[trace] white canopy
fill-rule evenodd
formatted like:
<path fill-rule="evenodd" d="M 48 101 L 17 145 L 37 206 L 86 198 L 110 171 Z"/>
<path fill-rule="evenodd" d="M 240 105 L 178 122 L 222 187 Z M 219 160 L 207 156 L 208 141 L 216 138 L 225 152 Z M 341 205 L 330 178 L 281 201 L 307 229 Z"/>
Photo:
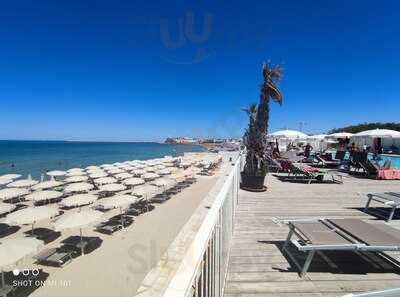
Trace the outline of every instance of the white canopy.
<path fill-rule="evenodd" d="M 153 180 L 160 177 L 158 174 L 152 173 L 145 173 L 147 174 L 143 174 L 141 177 L 145 180 L 147 181 L 148 180 Z"/>
<path fill-rule="evenodd" d="M 18 180 L 11 183 L 6 186 L 12 188 L 14 187 L 17 188 L 28 188 L 39 183 L 38 181 L 30 179 L 25 179 L 21 180 Z"/>
<path fill-rule="evenodd" d="M 281 130 L 272 133 L 268 135 L 269 137 L 278 138 L 287 138 L 289 139 L 304 138 L 308 135 L 300 131 L 292 130 Z"/>
<path fill-rule="evenodd" d="M 67 169 L 67 173 L 80 172 L 84 171 L 83 170 L 82 168 L 72 168 L 68 170 Z"/>
<path fill-rule="evenodd" d="M 73 183 L 84 182 L 88 180 L 89 178 L 86 176 L 73 176 L 66 178 L 64 181 L 67 183 Z"/>
<path fill-rule="evenodd" d="M 117 180 L 115 178 L 111 177 L 103 177 L 101 178 L 95 179 L 94 182 L 95 183 L 99 185 L 109 184 L 113 183 L 117 183 Z"/>
<path fill-rule="evenodd" d="M 103 209 L 123 208 L 130 207 L 128 206 L 135 203 L 138 201 L 137 197 L 136 197 L 129 195 L 117 195 L 99 200 L 96 204 L 102 206 Z"/>
<path fill-rule="evenodd" d="M 98 166 L 91 165 L 93 166 L 88 166 L 84 169 L 89 170 L 96 170 L 100 169 L 100 167 Z"/>
<path fill-rule="evenodd" d="M 4 174 L 6 175 L 2 175 L 1 174 L 0 179 L 9 179 L 13 180 L 21 177 L 21 175 L 19 174 Z"/>
<path fill-rule="evenodd" d="M 56 177 L 59 176 L 63 176 L 67 174 L 67 172 L 58 170 L 52 170 L 54 171 L 50 171 L 46 173 L 48 176 L 52 176 Z"/>
<path fill-rule="evenodd" d="M 13 180 L 10 179 L 0 178 L 0 186 L 5 185 L 6 185 L 12 182 Z"/>
<path fill-rule="evenodd" d="M 63 199 L 59 204 L 62 206 L 67 207 L 75 207 L 90 204 L 92 203 L 98 199 L 98 196 L 93 194 L 78 194 Z"/>
<path fill-rule="evenodd" d="M 167 169 L 164 169 L 156 171 L 157 174 L 162 175 L 167 175 L 171 174 L 171 170 Z"/>
<path fill-rule="evenodd" d="M 173 181 L 169 179 L 160 178 L 155 180 L 151 182 L 149 183 L 151 184 L 159 187 L 166 186 L 167 186 L 175 182 L 176 181 Z"/>
<path fill-rule="evenodd" d="M 17 207 L 15 206 L 17 205 L 13 204 L 0 202 L 0 215 L 11 212 L 13 210 Z"/>
<path fill-rule="evenodd" d="M 158 187 L 151 185 L 143 185 L 135 188 L 134 189 L 131 194 L 138 197 L 153 195 L 159 191 Z"/>
<path fill-rule="evenodd" d="M 337 132 L 339 133 L 335 133 L 327 135 L 326 137 L 333 138 L 348 138 L 354 135 L 354 134 L 346 132 Z"/>
<path fill-rule="evenodd" d="M 105 169 L 109 172 L 108 173 L 115 175 L 113 174 L 117 174 L 125 172 L 125 170 L 118 168 L 114 168 L 110 169 Z"/>
<path fill-rule="evenodd" d="M 386 129 L 374 129 L 372 130 L 368 130 L 357 133 L 352 136 L 355 137 L 362 137 L 381 138 L 400 138 L 400 132 L 398 131 Z"/>
<path fill-rule="evenodd" d="M 62 196 L 63 194 L 63 193 L 56 191 L 44 190 L 46 191 L 37 191 L 27 195 L 25 197 L 26 200 L 38 201 L 42 201 L 47 200 L 56 199 Z"/>
<path fill-rule="evenodd" d="M 145 183 L 145 180 L 144 180 L 140 178 L 128 178 L 130 179 L 126 179 L 122 181 L 122 183 L 129 186 L 133 186 L 140 185 Z"/>
<path fill-rule="evenodd" d="M 85 183 L 83 182 L 81 183 L 75 183 L 68 185 L 64 188 L 64 192 L 68 193 L 77 192 L 86 192 L 92 190 L 94 187 L 94 185 L 89 183 Z"/>
<path fill-rule="evenodd" d="M 26 189 L 16 188 L 7 188 L 5 189 L 1 189 L 0 192 L 0 200 L 5 200 L 14 198 L 22 196 L 27 194 L 30 192 Z"/>
<path fill-rule="evenodd" d="M 10 225 L 14 225 L 33 224 L 39 221 L 46 220 L 56 216 L 59 212 L 57 208 L 46 206 L 41 206 L 37 207 L 30 207 L 19 210 L 14 212 L 7 215 L 3 222 L 4 223 Z"/>
<path fill-rule="evenodd" d="M 33 190 L 38 190 L 49 189 L 57 187 L 62 185 L 63 183 L 58 181 L 52 180 L 48 181 L 45 181 L 37 184 L 32 187 Z"/>
<path fill-rule="evenodd" d="M 65 214 L 55 221 L 53 224 L 56 231 L 60 231 L 66 229 L 80 228 L 84 228 L 96 223 L 102 219 L 103 213 L 99 211 L 91 210 L 81 210 L 81 211 L 70 213 Z"/>
<path fill-rule="evenodd" d="M 82 176 L 87 174 L 83 171 L 72 171 L 70 172 L 69 172 L 65 175 L 69 177 L 78 176 Z"/>
<path fill-rule="evenodd" d="M 111 184 L 106 184 L 99 187 L 99 191 L 104 192 L 117 192 L 122 191 L 126 189 L 126 186 L 125 186 L 121 184 L 113 183 Z"/>
<path fill-rule="evenodd" d="M 102 171 L 97 171 L 99 172 L 96 172 L 89 174 L 89 177 L 93 179 L 101 178 L 103 177 L 107 177 L 108 175 L 107 173 Z"/>
<path fill-rule="evenodd" d="M 127 179 L 132 177 L 132 174 L 125 172 L 124 173 L 116 174 L 115 177 L 116 178 L 120 180 L 122 180 Z"/>
<path fill-rule="evenodd" d="M 43 241 L 39 240 L 35 238 L 27 237 L 18 238 L 8 239 L 1 241 L 0 246 L 0 270 L 3 271 L 13 268 L 18 262 L 22 260 L 28 256 L 38 252 L 40 248 L 44 245 Z"/>

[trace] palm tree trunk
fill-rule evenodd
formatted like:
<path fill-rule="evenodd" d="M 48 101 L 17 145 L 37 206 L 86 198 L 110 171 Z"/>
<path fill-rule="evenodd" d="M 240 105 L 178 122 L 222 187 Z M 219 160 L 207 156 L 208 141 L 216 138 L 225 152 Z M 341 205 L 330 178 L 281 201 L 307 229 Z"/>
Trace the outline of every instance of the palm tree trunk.
<path fill-rule="evenodd" d="M 263 133 L 267 133 L 268 124 L 269 116 L 269 93 L 267 88 L 263 88 L 260 97 L 260 101 L 258 107 L 256 118 L 256 124 L 259 131 L 259 132 Z"/>

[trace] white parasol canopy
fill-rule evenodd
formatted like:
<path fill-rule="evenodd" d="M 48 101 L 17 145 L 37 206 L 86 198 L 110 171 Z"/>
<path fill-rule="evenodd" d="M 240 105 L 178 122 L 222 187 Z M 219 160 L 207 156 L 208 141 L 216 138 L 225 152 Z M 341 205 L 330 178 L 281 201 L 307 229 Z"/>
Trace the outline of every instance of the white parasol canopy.
<path fill-rule="evenodd" d="M 111 177 L 103 177 L 101 178 L 95 179 L 94 182 L 95 183 L 99 185 L 109 184 L 113 183 L 117 183 L 117 180 L 115 178 Z"/>
<path fill-rule="evenodd" d="M 105 169 L 109 172 L 108 173 L 115 175 L 113 174 L 117 174 L 125 172 L 125 170 L 118 168 L 114 168 L 110 169 Z"/>
<path fill-rule="evenodd" d="M 146 181 L 154 180 L 155 179 L 161 177 L 157 174 L 153 173 L 145 173 L 147 174 L 143 174 L 141 177 Z"/>
<path fill-rule="evenodd" d="M 131 194 L 135 196 L 140 197 L 144 196 L 147 197 L 150 195 L 152 195 L 158 192 L 159 190 L 157 186 L 149 185 L 144 185 L 137 187 L 133 190 Z"/>
<path fill-rule="evenodd" d="M 58 181 L 52 180 L 48 181 L 45 181 L 37 184 L 32 187 L 33 190 L 41 190 L 54 188 L 62 185 L 63 183 Z"/>
<path fill-rule="evenodd" d="M 302 138 L 306 138 L 307 136 L 308 135 L 300 131 L 292 130 L 281 130 L 269 134 L 268 136 L 270 137 L 277 138 L 286 138 L 291 139 Z"/>
<path fill-rule="evenodd" d="M 146 173 L 146 171 L 142 169 L 136 169 L 131 172 L 134 176 L 140 176 Z"/>
<path fill-rule="evenodd" d="M 12 182 L 14 180 L 10 179 L 0 178 L 0 186 L 5 185 L 6 185 Z"/>
<path fill-rule="evenodd" d="M 167 169 L 164 169 L 156 171 L 157 174 L 160 175 L 167 175 L 171 174 L 171 170 Z"/>
<path fill-rule="evenodd" d="M 120 180 L 129 179 L 127 178 L 132 178 L 132 174 L 125 172 L 124 173 L 116 174 L 115 177 L 116 178 Z"/>
<path fill-rule="evenodd" d="M 21 177 L 21 175 L 19 174 L 4 174 L 6 175 L 2 175 L 1 174 L 0 179 L 9 179 L 13 180 Z"/>
<path fill-rule="evenodd" d="M 35 223 L 40 221 L 49 219 L 55 217 L 59 212 L 57 208 L 46 206 L 40 206 L 38 207 L 30 207 L 19 210 L 14 212 L 7 215 L 3 222 L 4 223 L 10 225 L 21 225 L 28 224 L 32 225 L 32 230 Z"/>
<path fill-rule="evenodd" d="M 100 167 L 98 166 L 90 165 L 92 166 L 88 166 L 85 168 L 87 171 L 94 170 L 100 170 Z"/>
<path fill-rule="evenodd" d="M 6 270 L 11 269 L 20 261 L 29 256 L 39 251 L 40 248 L 44 245 L 43 241 L 39 240 L 35 238 L 27 237 L 18 238 L 8 239 L 1 241 L 0 246 L 0 269 L 2 272 Z M 2 284 L 4 287 L 4 282 Z"/>
<path fill-rule="evenodd" d="M 386 129 L 374 129 L 372 130 L 368 130 L 357 133 L 352 136 L 355 137 L 362 137 L 381 138 L 400 138 L 400 132 L 398 131 Z"/>
<path fill-rule="evenodd" d="M 99 200 L 96 204 L 101 206 L 104 209 L 123 208 L 130 207 L 128 206 L 135 203 L 138 201 L 137 197 L 136 197 L 129 195 L 117 195 Z"/>
<path fill-rule="evenodd" d="M 162 178 L 160 178 L 155 180 L 149 183 L 152 185 L 154 185 L 160 187 L 164 187 L 169 185 L 173 183 L 171 182 L 173 181 L 169 180 Z"/>
<path fill-rule="evenodd" d="M 88 180 L 89 178 L 86 176 L 73 176 L 66 178 L 64 181 L 67 183 L 73 183 L 84 182 Z"/>
<path fill-rule="evenodd" d="M 0 215 L 11 212 L 12 211 L 16 208 L 16 205 L 14 204 L 0 202 Z"/>
<path fill-rule="evenodd" d="M 52 171 L 50 171 L 46 173 L 49 176 L 57 177 L 59 176 L 63 176 L 67 174 L 67 172 L 66 171 L 54 170 Z"/>
<path fill-rule="evenodd" d="M 56 231 L 60 231 L 66 229 L 73 229 L 78 228 L 80 229 L 81 247 L 81 252 L 84 256 L 84 245 L 82 244 L 83 240 L 82 235 L 82 228 L 90 226 L 97 223 L 102 219 L 103 213 L 99 211 L 91 210 L 81 210 L 78 212 L 65 214 L 53 223 L 53 225 Z"/>
<path fill-rule="evenodd" d="M 75 207 L 90 204 L 97 200 L 98 198 L 98 196 L 93 194 L 77 194 L 63 199 L 59 204 L 62 206 L 67 207 Z"/>
<path fill-rule="evenodd" d="M 134 178 L 136 177 L 132 178 L 131 178 L 123 180 L 122 182 L 124 185 L 131 186 L 141 185 L 145 183 L 145 180 L 144 180 L 140 178 Z"/>
<path fill-rule="evenodd" d="M 7 185 L 7 187 L 12 188 L 28 188 L 39 183 L 38 181 L 30 179 L 25 179 L 21 180 L 18 180 L 11 183 Z"/>
<path fill-rule="evenodd" d="M 77 172 L 81 172 L 84 170 L 81 168 L 72 168 L 66 171 L 68 173 Z"/>
<path fill-rule="evenodd" d="M 68 185 L 64 188 L 64 192 L 68 193 L 77 192 L 86 192 L 92 190 L 94 187 L 94 185 L 89 183 L 82 182 L 80 183 L 75 183 Z"/>
<path fill-rule="evenodd" d="M 99 191 L 104 192 L 117 192 L 122 191 L 126 189 L 126 186 L 125 186 L 121 184 L 113 183 L 111 184 L 106 184 L 99 187 Z"/>
<path fill-rule="evenodd" d="M 27 195 L 25 197 L 26 200 L 37 201 L 42 201 L 47 200 L 56 199 L 62 196 L 63 194 L 63 193 L 56 191 L 44 190 L 46 191 L 37 191 Z"/>
<path fill-rule="evenodd" d="M 340 132 L 336 133 L 330 134 L 325 137 L 329 138 L 348 138 L 354 135 L 354 134 L 346 132 Z"/>
<path fill-rule="evenodd" d="M 69 177 L 76 176 L 83 176 L 87 174 L 83 171 L 72 171 L 70 172 L 69 172 L 65 175 Z"/>
<path fill-rule="evenodd" d="M 5 189 L 1 189 L 0 192 L 0 200 L 5 200 L 14 198 L 22 196 L 27 194 L 30 192 L 26 189 L 16 188 L 7 188 Z"/>
<path fill-rule="evenodd" d="M 106 177 L 109 175 L 105 172 L 101 171 L 97 171 L 97 172 L 90 173 L 89 176 L 90 178 L 95 179 L 105 177 Z"/>

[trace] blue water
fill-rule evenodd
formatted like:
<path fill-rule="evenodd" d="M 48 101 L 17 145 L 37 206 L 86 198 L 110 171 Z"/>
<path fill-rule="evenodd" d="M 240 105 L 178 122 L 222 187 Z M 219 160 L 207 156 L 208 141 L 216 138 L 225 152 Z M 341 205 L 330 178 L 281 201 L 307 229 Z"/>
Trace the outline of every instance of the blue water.
<path fill-rule="evenodd" d="M 85 167 L 91 165 L 100 165 L 106 163 L 120 162 L 137 159 L 142 160 L 162 157 L 166 155 L 171 155 L 176 156 L 181 155 L 185 152 L 194 152 L 203 151 L 202 147 L 195 145 L 180 145 L 153 143 L 126 143 L 82 142 L 46 141 L 0 141 L 0 175 L 8 173 L 17 173 L 26 176 L 30 173 L 34 178 L 38 178 L 45 172 L 51 170 L 66 170 L 75 167 Z"/>
<path fill-rule="evenodd" d="M 378 155 L 376 160 L 379 165 L 382 166 L 386 160 L 390 160 L 391 162 L 391 168 L 398 169 L 400 169 L 400 155 L 394 155 L 380 154 L 382 155 Z M 369 155 L 368 153 L 368 158 L 371 160 L 373 160 L 373 155 L 371 152 Z M 345 156 L 345 159 L 349 159 L 349 153 L 347 152 Z"/>

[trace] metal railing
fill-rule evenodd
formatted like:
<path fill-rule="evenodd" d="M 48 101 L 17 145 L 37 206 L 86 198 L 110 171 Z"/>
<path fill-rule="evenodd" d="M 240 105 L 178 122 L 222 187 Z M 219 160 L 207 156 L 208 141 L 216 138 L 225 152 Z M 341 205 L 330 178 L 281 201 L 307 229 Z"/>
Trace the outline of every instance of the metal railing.
<path fill-rule="evenodd" d="M 243 154 L 240 154 L 222 187 L 202 224 L 177 271 L 163 295 L 163 297 L 222 297 L 223 293 L 225 280 L 227 273 L 230 246 L 230 242 L 232 237 L 235 212 L 238 199 L 238 195 Z"/>

